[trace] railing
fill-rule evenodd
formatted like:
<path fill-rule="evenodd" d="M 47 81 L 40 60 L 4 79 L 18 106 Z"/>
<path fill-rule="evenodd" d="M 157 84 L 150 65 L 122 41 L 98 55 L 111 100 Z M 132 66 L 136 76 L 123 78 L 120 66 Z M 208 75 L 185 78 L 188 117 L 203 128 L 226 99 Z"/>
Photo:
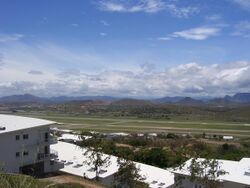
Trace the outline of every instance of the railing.
<path fill-rule="evenodd" d="M 58 157 L 58 152 L 54 150 L 50 150 L 50 153 L 47 154 L 43 153 L 39 153 L 37 154 L 37 158 L 38 160 L 53 159 Z"/>

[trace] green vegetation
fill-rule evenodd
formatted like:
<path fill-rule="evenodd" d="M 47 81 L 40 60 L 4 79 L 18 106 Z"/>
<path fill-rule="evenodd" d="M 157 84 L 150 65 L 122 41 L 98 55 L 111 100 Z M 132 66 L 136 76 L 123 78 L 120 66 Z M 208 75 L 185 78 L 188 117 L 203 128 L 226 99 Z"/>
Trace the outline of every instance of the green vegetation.
<path fill-rule="evenodd" d="M 146 135 L 141 137 L 134 135 L 127 137 L 107 138 L 99 134 L 99 139 L 101 139 L 101 147 L 103 152 L 109 154 L 117 156 L 125 159 L 139 162 L 163 168 L 172 167 L 178 166 L 187 160 L 192 157 L 211 158 L 233 160 L 239 160 L 245 157 L 250 157 L 250 139 L 242 139 L 237 142 L 226 142 L 222 141 L 219 137 L 215 135 L 208 139 L 204 139 L 204 134 L 196 135 L 196 139 L 190 136 L 184 137 L 171 133 L 167 134 L 162 134 L 158 136 L 153 138 Z M 84 141 L 81 144 L 81 146 L 86 147 L 92 147 L 95 142 L 95 138 Z"/>

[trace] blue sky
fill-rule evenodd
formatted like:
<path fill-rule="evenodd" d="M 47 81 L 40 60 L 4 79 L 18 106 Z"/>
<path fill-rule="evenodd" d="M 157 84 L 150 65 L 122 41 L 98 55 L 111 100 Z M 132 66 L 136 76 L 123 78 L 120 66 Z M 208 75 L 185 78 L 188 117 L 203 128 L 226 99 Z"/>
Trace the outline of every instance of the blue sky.
<path fill-rule="evenodd" d="M 130 97 L 152 97 L 180 95 L 191 96 L 220 96 L 237 92 L 249 92 L 250 82 L 250 0 L 131 0 L 45 0 L 41 1 L 25 0 L 0 0 L 0 95 L 29 93 L 41 96 L 76 95 L 108 95 Z"/>

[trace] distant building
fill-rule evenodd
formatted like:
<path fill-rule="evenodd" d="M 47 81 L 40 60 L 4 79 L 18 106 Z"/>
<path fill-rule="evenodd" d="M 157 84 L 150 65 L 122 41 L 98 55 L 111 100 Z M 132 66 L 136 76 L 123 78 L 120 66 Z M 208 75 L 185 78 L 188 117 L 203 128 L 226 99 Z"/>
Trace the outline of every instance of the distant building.
<path fill-rule="evenodd" d="M 0 165 L 4 170 L 5 172 L 12 173 L 21 173 L 33 175 L 40 175 L 44 173 L 55 171 L 63 167 L 63 163 L 60 163 L 55 160 L 57 157 L 57 152 L 50 149 L 50 145 L 56 143 L 56 140 L 53 139 L 50 134 L 50 125 L 56 124 L 54 122 L 40 119 L 24 117 L 9 115 L 0 115 Z"/>
<path fill-rule="evenodd" d="M 226 172 L 226 173 L 218 177 L 217 181 L 221 182 L 222 188 L 250 188 L 250 158 L 244 158 L 239 161 L 221 160 L 217 160 L 219 165 L 220 170 L 222 170 Z M 189 168 L 191 164 L 192 159 L 187 160 L 181 169 L 172 170 L 175 175 L 175 179 L 177 180 L 178 179 L 182 181 L 179 182 L 179 186 L 176 187 L 195 188 L 206 188 L 202 185 L 196 182 L 192 182 L 189 177 L 190 177 L 190 172 Z M 201 158 L 200 158 L 196 160 L 205 160 Z"/>
<path fill-rule="evenodd" d="M 232 136 L 223 136 L 223 140 L 233 140 L 235 138 Z"/>
<path fill-rule="evenodd" d="M 82 142 L 84 138 L 85 141 L 86 140 L 92 138 L 92 136 L 86 136 L 82 135 L 81 137 L 81 135 L 73 134 L 62 134 L 61 136 L 57 138 L 59 141 L 62 141 L 70 143 L 75 143 Z"/>

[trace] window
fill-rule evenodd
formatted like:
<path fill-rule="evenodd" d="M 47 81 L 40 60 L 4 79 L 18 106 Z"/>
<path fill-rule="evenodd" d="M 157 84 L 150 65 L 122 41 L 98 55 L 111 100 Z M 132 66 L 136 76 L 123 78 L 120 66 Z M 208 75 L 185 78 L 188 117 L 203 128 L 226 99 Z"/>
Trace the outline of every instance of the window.
<path fill-rule="evenodd" d="M 29 135 L 28 134 L 24 134 L 23 137 L 23 139 L 28 139 L 29 137 Z"/>
<path fill-rule="evenodd" d="M 48 146 L 45 146 L 44 148 L 44 152 L 46 155 L 49 154 L 49 150 Z"/>
<path fill-rule="evenodd" d="M 48 142 L 49 137 L 49 133 L 47 131 L 44 136 L 45 136 L 45 142 Z"/>
<path fill-rule="evenodd" d="M 20 157 L 20 152 L 16 152 L 16 156 L 17 158 Z"/>
<path fill-rule="evenodd" d="M 25 156 L 29 155 L 29 152 L 28 151 L 24 151 L 23 154 Z"/>
<path fill-rule="evenodd" d="M 16 135 L 16 140 L 20 140 L 20 135 Z"/>

